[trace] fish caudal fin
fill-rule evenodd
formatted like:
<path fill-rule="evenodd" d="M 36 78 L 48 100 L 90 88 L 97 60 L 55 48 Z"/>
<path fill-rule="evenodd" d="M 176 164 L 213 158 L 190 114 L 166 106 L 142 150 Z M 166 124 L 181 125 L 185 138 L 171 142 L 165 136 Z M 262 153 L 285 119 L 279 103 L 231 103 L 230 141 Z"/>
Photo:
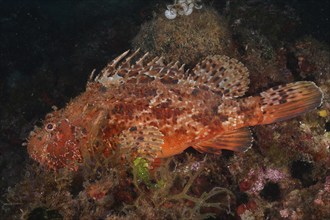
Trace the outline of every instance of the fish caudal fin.
<path fill-rule="evenodd" d="M 249 128 L 247 127 L 243 127 L 245 128 L 242 128 L 225 132 L 218 135 L 213 138 L 203 141 L 192 147 L 201 152 L 203 152 L 215 154 L 220 154 L 222 149 L 223 150 L 227 150 L 244 152 L 252 146 L 253 139 L 252 134 Z"/>
<path fill-rule="evenodd" d="M 260 94 L 261 98 L 261 110 L 263 113 L 263 119 L 261 124 L 268 124 L 285 120 L 293 118 L 314 109 L 318 107 L 322 104 L 323 94 L 319 87 L 316 86 L 315 83 L 307 81 L 298 81 L 300 82 L 290 83 L 282 86 L 278 86 L 270 89 Z"/>

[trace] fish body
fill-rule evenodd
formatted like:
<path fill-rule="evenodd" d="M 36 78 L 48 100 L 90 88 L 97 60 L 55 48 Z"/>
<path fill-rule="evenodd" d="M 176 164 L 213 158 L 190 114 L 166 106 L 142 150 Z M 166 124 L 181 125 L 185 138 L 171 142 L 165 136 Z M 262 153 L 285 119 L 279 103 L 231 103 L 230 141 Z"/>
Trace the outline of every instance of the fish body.
<path fill-rule="evenodd" d="M 129 56 L 127 51 L 116 58 L 97 76 L 91 78 L 87 85 L 86 91 L 74 99 L 64 108 L 48 114 L 43 122 L 44 126 L 33 131 L 28 140 L 28 151 L 31 157 L 47 167 L 53 169 L 65 168 L 76 169 L 78 163 L 88 156 L 98 153 L 109 155 L 114 149 L 121 148 L 135 156 L 141 156 L 151 160 L 158 158 L 169 157 L 180 153 L 190 146 L 202 152 L 220 154 L 222 149 L 237 151 L 245 151 L 250 147 L 253 139 L 248 127 L 260 124 L 267 124 L 292 118 L 315 108 L 322 103 L 323 95 L 319 88 L 312 82 L 302 81 L 272 88 L 256 96 L 241 98 L 248 88 L 249 82 L 248 71 L 244 65 L 236 60 L 223 56 L 209 56 L 190 71 L 185 71 L 183 66 L 179 67 L 177 63 L 164 65 L 161 58 L 156 57 L 148 63 L 144 64 L 147 54 L 131 64 L 138 51 Z"/>

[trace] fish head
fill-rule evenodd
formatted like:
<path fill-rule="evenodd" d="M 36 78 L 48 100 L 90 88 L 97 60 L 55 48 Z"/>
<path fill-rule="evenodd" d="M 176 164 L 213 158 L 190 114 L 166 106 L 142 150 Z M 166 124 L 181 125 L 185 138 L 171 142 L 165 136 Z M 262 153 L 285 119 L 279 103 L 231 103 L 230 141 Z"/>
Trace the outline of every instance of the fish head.
<path fill-rule="evenodd" d="M 63 167 L 67 167 L 71 169 L 76 169 L 78 164 L 82 158 L 80 150 L 80 143 L 84 134 L 83 130 L 79 127 L 73 125 L 68 119 L 64 118 L 58 117 L 58 111 L 47 115 L 44 121 L 43 126 L 34 128 L 36 129 L 31 132 L 28 141 L 27 148 L 29 153 L 32 158 L 48 168 L 56 170 Z"/>

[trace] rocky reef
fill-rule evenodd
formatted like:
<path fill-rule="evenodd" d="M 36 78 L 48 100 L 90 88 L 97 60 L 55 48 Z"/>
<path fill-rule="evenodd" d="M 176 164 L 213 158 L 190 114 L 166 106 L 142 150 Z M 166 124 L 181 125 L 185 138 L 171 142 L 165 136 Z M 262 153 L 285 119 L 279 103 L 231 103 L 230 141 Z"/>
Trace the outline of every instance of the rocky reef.
<path fill-rule="evenodd" d="M 134 39 L 132 44 L 134 48 L 139 48 L 145 52 L 149 52 L 153 55 L 164 56 L 166 62 L 177 61 L 190 65 L 194 65 L 200 60 L 209 55 L 220 54 L 230 56 L 232 55 L 231 44 L 231 35 L 225 18 L 219 15 L 219 14 L 214 8 L 207 7 L 196 11 L 188 16 L 179 17 L 174 20 L 169 20 L 161 14 L 157 14 L 156 17 L 147 22 L 142 25 L 140 31 Z"/>
<path fill-rule="evenodd" d="M 292 7 L 256 1 L 215 2 L 212 7 L 205 0 L 205 5 L 188 16 L 181 16 L 169 21 L 164 15 L 167 6 L 152 1 L 143 7 L 132 2 L 118 6 L 115 10 L 135 8 L 127 13 L 135 15 L 127 20 L 117 18 L 113 24 L 108 13 L 114 10 L 110 3 L 104 3 L 103 11 L 93 3 L 95 15 L 90 11 L 91 3 L 83 0 L 76 11 L 89 11 L 93 21 L 103 21 L 97 25 L 82 18 L 78 22 L 82 31 L 76 47 L 62 46 L 62 52 L 58 49 L 61 41 L 67 42 L 63 36 L 46 47 L 47 39 L 39 39 L 34 43 L 38 46 L 37 54 L 42 54 L 40 48 L 44 47 L 51 51 L 49 59 L 44 58 L 33 68 L 27 64 L 19 70 L 18 61 L 5 66 L 12 74 L 0 82 L 1 99 L 5 101 L 1 109 L 1 139 L 0 143 L 1 185 L 1 218 L 6 219 L 195 219 L 330 219 L 330 161 L 329 157 L 330 135 L 330 46 L 312 36 L 306 36 L 299 31 L 303 26 L 302 21 Z M 324 102 L 321 107 L 305 115 L 285 122 L 255 127 L 253 131 L 255 141 L 251 149 L 244 153 L 235 153 L 223 150 L 222 155 L 202 154 L 190 148 L 180 155 L 152 163 L 141 158 L 121 157 L 130 153 L 117 149 L 108 157 L 101 156 L 86 158 L 78 165 L 77 172 L 63 168 L 57 171 L 47 170 L 29 158 L 24 147 L 20 146 L 34 126 L 53 105 L 62 106 L 83 89 L 85 81 L 93 68 L 102 68 L 110 57 L 128 47 L 137 48 L 157 56 L 164 56 L 166 60 L 176 60 L 193 65 L 203 57 L 214 54 L 229 55 L 241 61 L 250 70 L 251 84 L 249 95 L 279 84 L 302 80 L 311 80 L 321 87 L 325 95 Z M 0 21 L 8 28 L 15 26 L 16 18 L 25 17 L 18 13 Z M 69 64 L 56 57 L 62 55 L 71 50 Z M 38 10 L 31 15 L 39 15 L 46 30 L 46 16 Z M 26 69 L 34 70 L 34 74 L 24 73 Z M 30 29 L 31 37 L 39 31 Z M 92 28 L 87 32 L 84 25 Z M 141 23 L 135 23 L 138 16 Z M 67 38 L 73 38 L 73 32 Z"/>

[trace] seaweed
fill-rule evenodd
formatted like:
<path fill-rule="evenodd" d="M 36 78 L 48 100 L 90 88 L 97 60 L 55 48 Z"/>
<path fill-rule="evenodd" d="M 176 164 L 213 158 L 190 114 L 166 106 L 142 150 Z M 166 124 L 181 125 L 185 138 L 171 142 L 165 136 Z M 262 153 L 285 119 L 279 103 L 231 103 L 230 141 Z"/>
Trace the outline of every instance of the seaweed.
<path fill-rule="evenodd" d="M 204 192 L 199 196 L 193 195 L 191 189 L 198 177 L 203 174 L 203 171 L 205 167 L 205 159 L 201 162 L 197 162 L 201 165 L 196 169 L 183 169 L 188 167 L 192 164 L 194 159 L 191 155 L 187 155 L 185 162 L 179 162 L 175 157 L 167 159 L 162 166 L 155 169 L 152 174 L 147 175 L 150 177 L 152 175 L 154 179 L 146 181 L 139 181 L 139 173 L 135 171 L 134 179 L 133 183 L 139 195 L 132 205 L 125 205 L 121 211 L 127 215 L 133 212 L 138 213 L 138 216 L 144 216 L 146 210 L 151 210 L 146 207 L 152 207 L 153 212 L 157 213 L 165 218 L 175 219 L 179 218 L 180 219 L 204 219 L 212 217 L 215 218 L 219 212 L 224 212 L 227 214 L 234 215 L 234 213 L 231 209 L 231 203 L 235 196 L 229 189 L 221 187 L 213 187 L 209 192 Z M 153 188 L 148 187 L 152 181 L 156 183 Z M 171 211 L 168 211 L 169 206 Z M 143 187 L 145 184 L 147 187 Z"/>

